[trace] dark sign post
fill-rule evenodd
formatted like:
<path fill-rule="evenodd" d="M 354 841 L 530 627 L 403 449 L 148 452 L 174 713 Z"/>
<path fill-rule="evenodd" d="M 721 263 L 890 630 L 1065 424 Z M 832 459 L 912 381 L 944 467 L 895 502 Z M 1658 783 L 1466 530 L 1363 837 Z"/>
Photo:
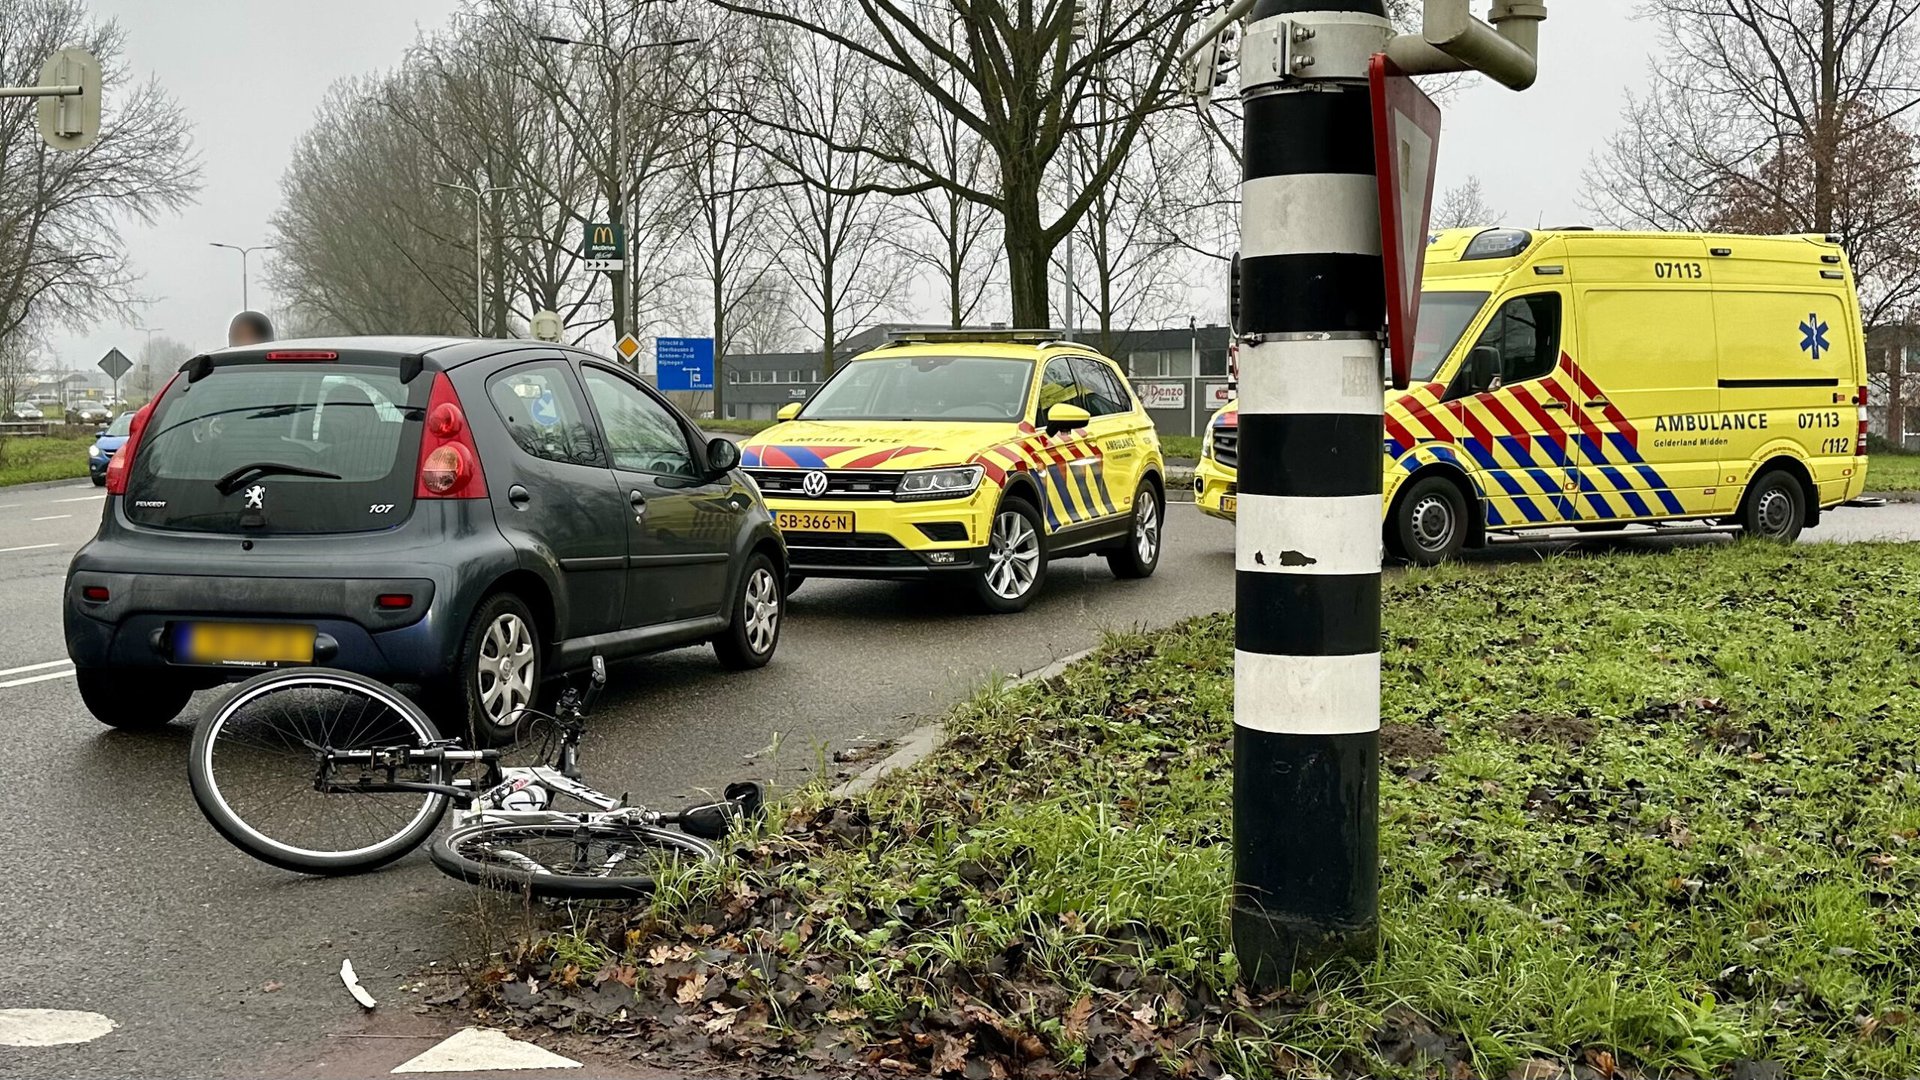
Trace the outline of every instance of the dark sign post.
<path fill-rule="evenodd" d="M 132 363 L 116 348 L 112 348 L 98 362 L 98 367 L 113 380 L 113 398 L 118 399 L 118 382 L 132 368 Z"/>

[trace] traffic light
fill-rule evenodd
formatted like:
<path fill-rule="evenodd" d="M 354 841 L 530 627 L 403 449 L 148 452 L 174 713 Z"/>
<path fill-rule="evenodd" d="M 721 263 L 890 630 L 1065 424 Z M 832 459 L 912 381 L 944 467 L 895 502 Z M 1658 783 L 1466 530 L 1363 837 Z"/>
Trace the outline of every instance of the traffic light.
<path fill-rule="evenodd" d="M 1073 0 L 1072 10 L 1069 34 L 1070 40 L 1084 40 L 1088 36 L 1085 0 Z"/>
<path fill-rule="evenodd" d="M 1204 101 L 1210 99 L 1215 89 L 1226 84 L 1237 56 L 1236 30 L 1230 24 L 1217 35 L 1207 40 L 1194 55 L 1188 75 L 1189 81 L 1188 90 L 1194 97 Z"/>

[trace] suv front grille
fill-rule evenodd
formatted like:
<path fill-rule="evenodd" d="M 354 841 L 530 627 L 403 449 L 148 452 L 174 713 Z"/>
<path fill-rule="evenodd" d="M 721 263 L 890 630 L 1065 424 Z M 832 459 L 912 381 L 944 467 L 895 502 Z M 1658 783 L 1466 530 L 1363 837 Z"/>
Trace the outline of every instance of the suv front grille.
<path fill-rule="evenodd" d="M 804 566 L 847 567 L 919 567 L 923 565 L 920 559 L 887 534 L 786 532 L 784 536 L 794 563 Z"/>
<path fill-rule="evenodd" d="M 897 471 L 855 470 L 825 470 L 829 485 L 821 498 L 860 499 L 891 499 L 903 475 Z M 807 498 L 803 486 L 805 477 L 811 470 L 799 470 L 753 468 L 746 470 L 766 495 L 778 497 Z"/>
<path fill-rule="evenodd" d="M 1237 468 L 1238 428 L 1221 427 L 1214 430 L 1214 459 L 1220 466 L 1228 468 Z"/>

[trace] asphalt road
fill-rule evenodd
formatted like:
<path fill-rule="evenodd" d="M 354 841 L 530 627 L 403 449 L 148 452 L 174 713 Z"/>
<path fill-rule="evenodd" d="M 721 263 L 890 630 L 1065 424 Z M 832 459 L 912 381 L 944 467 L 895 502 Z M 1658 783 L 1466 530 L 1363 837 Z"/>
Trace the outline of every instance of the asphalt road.
<path fill-rule="evenodd" d="M 84 712 L 64 662 L 59 593 L 66 562 L 96 526 L 102 497 L 86 483 L 38 490 L 0 490 L 0 703 L 8 720 L 0 789 L 13 799 L 12 824 L 0 832 L 0 927 L 0 1008 L 86 1009 L 113 1018 L 119 1030 L 86 1045 L 0 1051 L 0 1077 L 189 1077 L 383 1074 L 447 1030 L 407 1009 L 438 987 L 411 994 L 420 972 L 511 933 L 514 916 L 439 874 L 418 854 L 377 875 L 337 880 L 306 880 L 256 863 L 224 844 L 201 819 L 185 784 L 186 719 L 153 736 L 111 732 Z M 1044 597 L 1022 616 L 984 617 L 932 588 L 811 580 L 794 596 L 777 659 L 764 671 L 729 676 L 703 647 L 617 665 L 584 748 L 588 780 L 664 806 L 746 776 L 791 785 L 832 765 L 833 750 L 901 735 L 998 676 L 1029 671 L 1094 644 L 1107 629 L 1160 625 L 1232 604 L 1232 529 L 1178 503 L 1170 510 L 1167 557 L 1149 582 L 1117 582 L 1098 559 L 1055 564 Z M 1920 539 L 1920 504 L 1835 512 L 1808 540 Z M 383 1006 L 365 1018 L 337 980 L 345 957 Z M 1502 547 L 1488 561 L 1527 560 L 1552 547 Z"/>

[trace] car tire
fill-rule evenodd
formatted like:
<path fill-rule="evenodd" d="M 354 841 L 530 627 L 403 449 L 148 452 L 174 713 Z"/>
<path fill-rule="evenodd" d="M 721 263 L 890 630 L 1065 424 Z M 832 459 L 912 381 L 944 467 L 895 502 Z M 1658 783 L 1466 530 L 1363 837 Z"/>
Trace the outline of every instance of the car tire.
<path fill-rule="evenodd" d="M 1150 480 L 1142 480 L 1135 497 L 1131 527 L 1122 547 L 1109 552 L 1106 560 L 1116 577 L 1124 579 L 1142 579 L 1150 577 L 1156 570 L 1163 544 L 1164 512 L 1158 491 Z"/>
<path fill-rule="evenodd" d="M 1746 536 L 1781 544 L 1791 544 L 1797 540 L 1804 526 L 1808 500 L 1803 484 L 1792 474 L 1779 468 L 1762 474 L 1748 489 L 1740 510 L 1738 523 Z"/>
<path fill-rule="evenodd" d="M 990 525 L 986 567 L 974 574 L 973 587 L 977 601 L 988 612 L 999 614 L 1017 613 L 1027 608 L 1043 586 L 1047 571 L 1047 549 L 1046 536 L 1038 511 L 1024 499 L 1009 498 L 1002 501 Z"/>
<path fill-rule="evenodd" d="M 764 553 L 757 552 L 748 559 L 731 602 L 729 627 L 714 642 L 715 651 L 722 666 L 730 670 L 740 671 L 764 667 L 771 659 L 778 644 L 787 590 L 773 561 Z"/>
<path fill-rule="evenodd" d="M 470 622 L 459 653 L 458 688 L 452 696 L 452 718 L 459 722 L 452 730 L 464 730 L 475 747 L 498 747 L 512 744 L 529 710 L 536 708 L 545 658 L 538 625 L 529 607 L 514 593 L 495 593 L 482 602 Z"/>
<path fill-rule="evenodd" d="M 108 668 L 76 667 L 75 675 L 81 697 L 89 712 L 102 723 L 120 730 L 140 732 L 157 731 L 177 717 L 193 693 L 193 687 L 184 680 L 166 673 L 151 675 L 142 672 Z"/>
<path fill-rule="evenodd" d="M 106 487 L 106 479 L 104 475 L 91 476 L 93 486 L 98 487 Z"/>
<path fill-rule="evenodd" d="M 1415 483 L 1396 500 L 1389 537 L 1395 554 L 1414 565 L 1431 566 L 1456 558 L 1463 549 L 1469 528 L 1468 508 L 1458 488 L 1443 476 L 1429 476 Z"/>

